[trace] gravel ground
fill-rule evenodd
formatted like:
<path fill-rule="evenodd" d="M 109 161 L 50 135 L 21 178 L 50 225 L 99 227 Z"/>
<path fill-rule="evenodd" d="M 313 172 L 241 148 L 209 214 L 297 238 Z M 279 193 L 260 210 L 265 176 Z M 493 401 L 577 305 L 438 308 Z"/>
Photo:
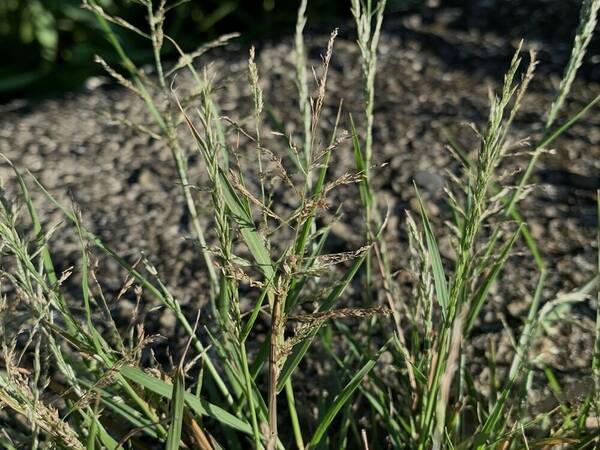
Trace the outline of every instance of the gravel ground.
<path fill-rule="evenodd" d="M 201 257 L 192 242 L 169 151 L 164 145 L 106 116 L 124 116 L 133 121 L 149 122 L 143 103 L 132 94 L 101 79 L 93 79 L 83 91 L 33 104 L 17 101 L 0 106 L 0 150 L 20 168 L 27 168 L 57 197 L 68 204 L 75 200 L 88 227 L 132 262 L 143 252 L 155 263 L 163 279 L 190 314 L 206 302 L 207 281 Z M 483 127 L 487 116 L 489 87 L 497 88 L 516 46 L 515 29 L 508 33 L 483 32 L 481 27 L 459 27 L 455 10 L 449 9 L 425 20 L 415 15 L 389 21 L 381 40 L 374 129 L 376 174 L 374 180 L 381 204 L 389 208 L 390 218 L 386 236 L 394 269 L 402 286 L 409 260 L 404 211 L 416 209 L 413 179 L 424 193 L 435 226 L 440 236 L 442 256 L 448 265 L 454 257 L 445 221 L 449 216 L 443 190 L 451 174 L 459 174 L 459 166 L 445 148 L 448 132 L 473 156 L 478 140 L 465 121 Z M 520 206 L 550 270 L 543 301 L 581 287 L 594 275 L 597 255 L 595 197 L 600 185 L 600 110 L 594 109 L 557 141 L 539 163 L 533 177 L 537 184 Z M 491 340 L 497 344 L 500 363 L 510 360 L 510 340 L 501 320 L 517 328 L 526 313 L 536 279 L 535 266 L 525 247 L 519 243 L 485 309 L 473 340 L 472 353 L 483 353 Z M 591 299 L 580 303 L 565 315 L 570 319 L 550 328 L 535 348 L 539 360 L 557 369 L 561 378 L 577 392 L 587 387 L 585 375 L 591 357 L 594 303 Z M 529 41 L 526 29 L 522 29 L 527 46 L 540 50 L 539 76 L 534 80 L 514 125 L 513 142 L 529 136 L 533 143 L 542 136 L 543 113 L 551 103 L 568 51 L 536 32 Z M 256 52 L 267 107 L 299 134 L 290 37 L 277 42 L 261 43 Z M 331 126 L 340 99 L 344 98 L 344 108 L 360 121 L 361 88 L 358 53 L 347 24 L 336 44 L 329 76 L 323 133 Z M 210 55 L 222 114 L 247 125 L 251 107 L 246 73 L 247 49 L 235 43 Z M 349 250 L 361 245 L 361 224 L 356 188 L 346 186 L 335 193 L 331 205 L 342 204 L 343 215 L 329 246 L 330 251 Z M 570 116 L 600 92 L 600 80 L 593 64 L 585 66 L 582 81 L 577 81 L 560 119 Z M 60 270 L 78 264 L 79 250 L 74 232 L 65 224 L 54 233 L 52 245 Z M 118 292 L 125 276 L 112 262 L 100 258 L 99 272 L 109 295 Z M 156 310 L 147 317 L 148 330 L 174 338 L 178 335 L 172 315 Z M 190 182 L 201 187 L 207 182 L 186 130 L 181 126 L 182 139 L 190 149 Z M 335 151 L 332 174 L 339 175 L 353 169 L 350 142 L 345 142 Z M 45 222 L 54 225 L 65 220 L 34 188 L 34 199 Z M 509 174 L 524 167 L 528 157 L 521 152 L 508 158 L 501 170 Z M 133 299 L 125 298 L 114 304 L 115 315 L 126 323 L 133 307 Z M 309 56 L 316 67 L 327 35 L 311 37 Z M 282 153 L 280 138 L 270 134 L 272 123 L 264 121 L 265 146 Z M 242 162 L 251 175 L 253 151 L 241 138 L 239 151 Z M 14 191 L 14 178 L 6 164 L 1 164 L 0 174 L 9 192 Z M 359 285 L 350 289 L 345 303 L 360 302 Z M 283 190 L 278 197 L 285 206 L 293 201 Z M 208 194 L 198 190 L 199 203 L 209 204 Z M 552 406 L 540 392 L 540 409 Z M 228 130 L 228 137 L 233 143 L 238 137 L 234 130 Z M 204 222 L 210 237 L 211 222 Z M 176 83 L 185 86 L 183 75 Z M 341 127 L 349 128 L 346 118 Z"/>

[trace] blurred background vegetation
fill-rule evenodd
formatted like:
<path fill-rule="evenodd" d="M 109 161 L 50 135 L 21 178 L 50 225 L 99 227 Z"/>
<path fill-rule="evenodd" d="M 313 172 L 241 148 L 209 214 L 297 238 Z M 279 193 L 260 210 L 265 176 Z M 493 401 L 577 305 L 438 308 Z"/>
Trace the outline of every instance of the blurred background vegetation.
<path fill-rule="evenodd" d="M 93 55 L 100 54 L 109 61 L 113 53 L 91 12 L 81 8 L 81 0 L 0 0 L 0 102 L 19 97 L 32 98 L 54 94 L 79 87 L 86 78 L 101 71 L 93 62 Z M 245 40 L 269 39 L 293 30 L 299 1 L 285 0 L 189 0 L 172 10 L 166 24 L 167 32 L 185 48 L 190 49 L 221 34 L 234 31 L 241 32 Z M 572 0 L 388 0 L 388 16 L 409 13 L 423 13 L 441 7 L 453 7 L 461 11 L 463 19 L 477 22 L 485 19 L 481 26 L 505 28 L 513 27 L 520 19 L 531 25 L 537 15 L 551 28 L 553 20 L 559 17 L 562 23 L 576 20 L 580 1 Z M 340 23 L 349 18 L 349 0 L 311 0 L 309 4 L 309 26 L 314 29 Z M 97 0 L 110 13 L 116 13 L 135 25 L 145 30 L 145 10 L 131 0 Z M 139 64 L 151 58 L 147 43 L 133 33 L 114 27 L 129 52 Z"/>
<path fill-rule="evenodd" d="M 104 38 L 92 13 L 82 8 L 80 0 L 0 0 L 0 100 L 18 96 L 30 97 L 77 87 L 89 76 L 99 71 L 93 61 L 94 54 L 101 54 L 107 59 L 113 52 Z M 184 48 L 190 48 L 224 33 L 235 31 L 243 33 L 245 39 L 268 38 L 283 32 L 292 30 L 298 6 L 296 1 L 282 0 L 192 0 L 184 2 L 172 10 L 166 24 L 168 34 L 182 44 Z M 349 16 L 349 2 L 341 0 L 316 0 L 310 2 L 311 24 Z M 140 28 L 145 29 L 144 9 L 130 0 L 98 0 L 99 4 L 109 13 L 119 15 Z M 118 27 L 114 28 L 136 61 L 142 63 L 151 56 L 146 43 L 136 35 Z M 395 0 L 390 7 L 408 6 L 419 2 L 416 0 Z"/>

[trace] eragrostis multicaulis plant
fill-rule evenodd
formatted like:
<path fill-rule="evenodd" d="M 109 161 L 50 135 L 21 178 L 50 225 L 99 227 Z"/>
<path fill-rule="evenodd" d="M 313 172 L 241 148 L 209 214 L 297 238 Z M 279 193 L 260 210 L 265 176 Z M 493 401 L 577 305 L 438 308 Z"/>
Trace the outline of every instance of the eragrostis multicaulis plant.
<path fill-rule="evenodd" d="M 283 136 L 279 148 L 268 148 L 264 133 L 270 92 L 263 92 L 255 48 L 250 49 L 247 62 L 252 126 L 221 115 L 214 94 L 214 72 L 196 65 L 198 57 L 236 37 L 231 34 L 188 54 L 162 30 L 174 1 L 134 0 L 149 20 L 145 31 L 107 13 L 96 0 L 85 0 L 84 7 L 92 11 L 120 59 L 122 67 L 112 67 L 99 56 L 98 61 L 118 83 L 142 98 L 152 123 L 133 123 L 126 117 L 114 118 L 164 144 L 170 151 L 194 237 L 210 282 L 210 306 L 189 318 L 146 257 L 134 263 L 123 258 L 85 227 L 81 212 L 58 203 L 34 178 L 13 167 L 23 205 L 2 196 L 0 222 L 3 285 L 2 312 L 3 367 L 0 373 L 0 403 L 19 417 L 31 434 L 5 426 L 0 441 L 7 449 L 19 446 L 94 449 L 145 448 L 256 449 L 299 448 L 521 449 L 567 444 L 586 449 L 597 444 L 598 433 L 585 428 L 586 418 L 598 413 L 597 395 L 591 392 L 582 405 L 561 408 L 538 417 L 530 417 L 525 406 L 532 374 L 528 351 L 553 305 L 584 298 L 597 284 L 597 277 L 578 291 L 540 306 L 547 269 L 518 207 L 539 154 L 600 100 L 600 95 L 562 125 L 554 127 L 593 32 L 600 1 L 585 0 L 571 58 L 545 123 L 546 134 L 534 145 L 529 165 L 514 189 L 497 174 L 510 142 L 511 128 L 536 67 L 535 52 L 523 63 L 522 43 L 515 52 L 498 93 L 490 95 L 488 122 L 478 133 L 480 144 L 473 162 L 456 145 L 452 149 L 464 168 L 447 189 L 447 199 L 455 219 L 450 227 L 457 258 L 452 266 L 441 259 L 437 237 L 418 192 L 420 218 L 406 216 L 413 283 L 412 295 L 404 298 L 394 279 L 385 240 L 386 217 L 371 182 L 377 145 L 371 134 L 375 123 L 377 53 L 386 1 L 352 0 L 350 7 L 356 23 L 364 105 L 361 123 L 349 117 L 349 133 L 341 129 L 347 114 L 340 103 L 333 124 L 322 119 L 327 102 L 328 77 L 337 31 L 325 43 L 321 67 L 310 70 L 303 35 L 307 19 L 307 0 L 300 1 L 294 41 L 295 68 L 301 137 Z M 525 323 L 516 333 L 513 362 L 505 377 L 498 376 L 486 398 L 474 383 L 465 349 L 480 312 L 516 241 L 523 237 L 540 271 Z M 124 331 L 112 319 L 92 249 L 117 262 L 128 275 L 118 298 L 131 290 L 139 303 L 149 296 L 173 313 L 186 338 L 182 348 L 168 344 L 177 355 L 170 369 L 154 360 L 142 365 L 142 350 L 157 340 L 134 321 Z M 331 193 L 342 186 L 359 191 L 364 213 L 363 244 L 339 253 L 325 253 L 331 225 L 319 219 L 330 206 Z M 51 244 L 54 230 L 44 228 L 28 190 L 32 180 L 60 208 L 81 239 L 80 266 L 56 274 Z M 307 383 L 302 364 L 315 355 L 315 342 L 337 368 L 335 383 L 313 382 L 323 401 L 298 405 L 299 383 Z M 113 29 L 118 26 L 148 39 L 154 59 L 154 75 L 150 76 L 128 57 Z M 356 168 L 334 179 L 329 170 L 344 145 L 352 146 Z M 191 154 L 199 155 L 209 188 L 196 193 L 187 170 Z M 342 302 L 348 287 L 356 278 L 366 287 L 368 304 L 350 308 Z M 254 169 L 243 168 L 239 154 L 245 149 L 227 142 L 228 129 L 245 138 Z M 68 295 L 63 283 L 76 272 L 80 278 L 80 305 Z M 275 189 L 285 189 L 293 200 L 284 208 L 276 203 Z M 174 64 L 163 61 L 164 47 L 174 48 L 180 57 Z M 193 87 L 180 88 L 176 74 L 187 71 Z M 375 368 L 384 352 L 393 377 Z M 542 440 L 532 438 L 527 429 L 534 424 L 545 433 Z M 592 366 L 598 379 L 600 337 Z M 351 330 L 348 319 L 365 321 L 369 325 Z M 195 148 L 186 148 L 182 133 L 192 134 Z M 214 241 L 205 235 L 205 222 L 214 224 Z M 208 209 L 199 207 L 198 195 L 210 200 Z M 546 428 L 549 417 L 559 426 Z M 379 290 L 386 304 L 375 301 Z M 367 425 L 358 416 L 373 417 Z"/>

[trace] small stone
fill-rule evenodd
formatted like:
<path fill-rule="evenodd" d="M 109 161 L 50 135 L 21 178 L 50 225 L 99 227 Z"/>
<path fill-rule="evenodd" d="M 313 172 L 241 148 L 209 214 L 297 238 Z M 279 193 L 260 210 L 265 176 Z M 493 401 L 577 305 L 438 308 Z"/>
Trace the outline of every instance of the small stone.
<path fill-rule="evenodd" d="M 118 302 L 117 305 L 118 315 L 122 317 L 130 318 L 131 317 L 133 313 L 135 308 L 135 303 L 130 300 L 125 298 L 121 298 Z"/>
<path fill-rule="evenodd" d="M 433 172 L 427 171 L 419 171 L 415 173 L 414 179 L 417 185 L 431 193 L 438 193 L 443 189 L 444 185 L 444 181 L 443 177 Z"/>
<path fill-rule="evenodd" d="M 590 430 L 597 430 L 600 426 L 600 418 L 596 416 L 588 416 L 585 423 L 586 428 Z"/>
<path fill-rule="evenodd" d="M 392 353 L 388 351 L 387 351 L 383 353 L 382 353 L 379 360 L 382 364 L 387 365 L 392 364 L 394 360 Z"/>
<path fill-rule="evenodd" d="M 527 224 L 529 225 L 530 232 L 533 238 L 537 240 L 541 239 L 544 233 L 544 228 L 539 222 L 535 221 L 531 221 Z"/>
<path fill-rule="evenodd" d="M 448 235 L 444 235 L 440 237 L 438 235 L 438 245 L 440 253 L 442 257 L 451 261 L 456 261 L 457 257 L 455 248 L 453 244 L 451 236 Z"/>
<path fill-rule="evenodd" d="M 507 308 L 512 317 L 522 317 L 528 309 L 529 305 L 527 301 L 521 301 L 523 300 L 519 301 L 514 301 L 508 304 Z"/>
<path fill-rule="evenodd" d="M 175 327 L 177 321 L 175 316 L 171 310 L 167 309 L 165 310 L 164 310 L 159 320 L 162 330 L 167 331 L 172 331 Z"/>
<path fill-rule="evenodd" d="M 106 77 L 102 77 L 95 76 L 91 77 L 90 77 L 85 80 L 85 89 L 92 91 L 97 89 L 103 85 L 107 84 L 108 81 Z"/>
<path fill-rule="evenodd" d="M 152 185 L 154 181 L 154 177 L 151 171 L 147 169 L 142 169 L 142 170 L 139 176 L 138 183 L 142 186 L 147 187 Z"/>
<path fill-rule="evenodd" d="M 438 206 L 432 201 L 427 199 L 423 199 L 423 203 L 425 207 L 426 212 L 429 218 L 436 217 L 440 214 L 440 210 Z M 417 198 L 411 198 L 409 202 L 411 212 L 414 212 L 419 218 L 420 214 L 420 206 Z"/>

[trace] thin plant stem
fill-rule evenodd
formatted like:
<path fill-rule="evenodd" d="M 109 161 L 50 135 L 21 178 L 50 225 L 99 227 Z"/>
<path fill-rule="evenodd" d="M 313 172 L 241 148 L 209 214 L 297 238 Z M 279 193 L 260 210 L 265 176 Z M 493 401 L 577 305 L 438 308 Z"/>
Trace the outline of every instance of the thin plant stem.
<path fill-rule="evenodd" d="M 307 20 L 306 13 L 308 0 L 301 0 L 298 12 L 295 33 L 294 47 L 295 53 L 294 57 L 296 73 L 296 81 L 299 97 L 298 102 L 302 118 L 304 133 L 303 152 L 304 150 L 304 168 L 307 174 L 307 183 L 310 188 L 311 185 L 310 172 L 309 168 L 310 164 L 311 156 L 312 137 L 310 97 L 308 87 L 308 77 L 306 67 L 306 54 L 303 33 Z"/>

